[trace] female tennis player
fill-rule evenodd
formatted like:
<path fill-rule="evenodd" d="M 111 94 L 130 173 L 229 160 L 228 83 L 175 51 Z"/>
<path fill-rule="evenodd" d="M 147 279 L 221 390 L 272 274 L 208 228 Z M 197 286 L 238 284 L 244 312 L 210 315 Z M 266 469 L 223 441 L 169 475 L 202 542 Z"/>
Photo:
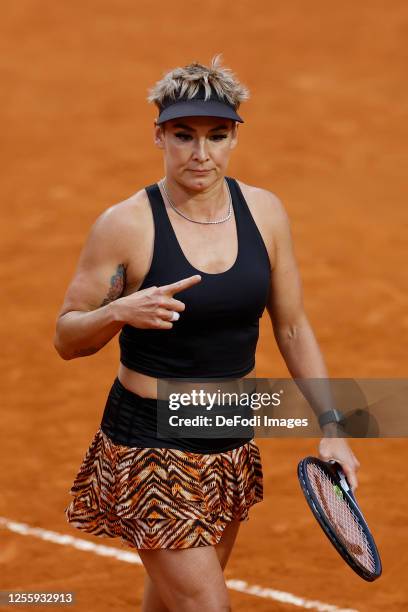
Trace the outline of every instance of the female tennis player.
<path fill-rule="evenodd" d="M 157 380 L 172 378 L 238 379 L 255 376 L 255 353 L 259 330 L 259 319 L 265 308 L 269 311 L 277 344 L 293 378 L 327 378 L 325 363 L 303 307 L 301 284 L 292 246 L 289 219 L 277 195 L 227 176 L 228 161 L 238 141 L 239 105 L 248 98 L 248 91 L 230 70 L 221 66 L 218 55 L 209 67 L 196 63 L 170 71 L 154 85 L 148 98 L 159 108 L 154 130 L 155 145 L 163 152 L 165 177 L 104 211 L 92 226 L 57 319 L 55 346 L 61 357 L 67 360 L 96 353 L 119 332 L 120 366 L 110 390 L 99 428 L 89 447 L 70 491 L 73 497 L 65 510 L 68 522 L 80 529 L 99 536 L 120 537 L 122 542 L 137 549 L 147 572 L 142 612 L 219 612 L 231 609 L 223 573 L 241 522 L 247 520 L 250 507 L 264 498 L 260 451 L 253 438 L 157 438 Z M 338 460 L 355 488 L 358 462 L 344 439 L 329 436 L 334 423 L 327 418 L 319 448 L 321 458 Z"/>

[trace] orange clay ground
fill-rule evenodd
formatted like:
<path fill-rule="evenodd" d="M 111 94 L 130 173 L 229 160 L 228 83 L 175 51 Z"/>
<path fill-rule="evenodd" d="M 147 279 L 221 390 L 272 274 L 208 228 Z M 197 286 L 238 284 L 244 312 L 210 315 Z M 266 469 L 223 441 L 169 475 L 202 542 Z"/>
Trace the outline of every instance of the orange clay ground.
<path fill-rule="evenodd" d="M 241 108 L 245 121 L 229 173 L 245 182 L 269 189 L 279 196 L 288 210 L 304 289 L 305 305 L 332 377 L 403 377 L 407 375 L 408 308 L 406 267 L 408 98 L 407 63 L 408 9 L 404 0 L 363 2 L 243 1 L 95 1 L 3 0 L 0 42 L 2 137 L 1 169 L 2 263 L 1 371 L 2 379 L 0 517 L 118 548 L 120 543 L 87 536 L 67 524 L 63 512 L 72 480 L 99 423 L 107 394 L 118 366 L 117 338 L 96 355 L 65 363 L 53 349 L 54 322 L 89 228 L 99 213 L 162 176 L 161 156 L 152 143 L 153 108 L 146 103 L 147 88 L 168 68 L 196 59 L 205 63 L 218 51 L 252 91 L 252 99 Z M 252 509 L 249 523 L 243 525 L 225 576 L 362 612 L 398 612 L 408 609 L 407 443 L 406 439 L 354 440 L 352 446 L 361 463 L 358 498 L 377 539 L 384 566 L 383 577 L 373 584 L 365 583 L 345 565 L 314 522 L 297 484 L 296 465 L 301 456 L 317 453 L 318 440 L 258 439 L 264 466 L 265 500 Z M 140 608 L 144 568 L 16 533 L 0 527 L 0 589 L 77 592 L 76 612 L 136 611 Z M 286 377 L 289 373 L 275 344 L 269 319 L 264 316 L 257 358 L 258 377 Z M 293 611 L 295 606 L 231 591 L 234 612 Z"/>

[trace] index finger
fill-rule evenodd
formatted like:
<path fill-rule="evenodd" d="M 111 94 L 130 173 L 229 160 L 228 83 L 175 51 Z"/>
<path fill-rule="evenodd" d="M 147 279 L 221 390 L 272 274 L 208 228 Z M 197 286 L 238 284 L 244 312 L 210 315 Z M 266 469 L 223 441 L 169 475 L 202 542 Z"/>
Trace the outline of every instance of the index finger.
<path fill-rule="evenodd" d="M 196 284 L 201 281 L 201 275 L 195 275 L 186 278 L 171 284 L 161 286 L 160 288 L 163 292 L 173 295 L 171 294 L 177 293 L 186 289 Z"/>

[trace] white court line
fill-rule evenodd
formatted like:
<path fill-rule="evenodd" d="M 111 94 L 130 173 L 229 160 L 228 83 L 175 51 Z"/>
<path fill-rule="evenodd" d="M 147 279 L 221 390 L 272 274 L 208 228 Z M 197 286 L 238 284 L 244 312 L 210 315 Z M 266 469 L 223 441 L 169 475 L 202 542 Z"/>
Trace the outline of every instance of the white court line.
<path fill-rule="evenodd" d="M 82 551 L 88 551 L 101 556 L 112 557 L 124 562 L 135 564 L 142 565 L 141 559 L 137 553 L 99 544 L 66 534 L 62 534 L 41 528 L 36 527 L 32 527 L 27 524 L 13 521 L 4 517 L 0 517 L 0 526 L 20 535 L 37 537 L 42 540 L 52 542 L 58 544 L 72 547 Z M 230 579 L 226 581 L 227 587 L 231 590 L 236 591 L 266 599 L 270 599 L 305 609 L 312 610 L 319 612 L 358 612 L 358 610 L 341 608 L 337 606 L 325 603 L 315 600 L 308 600 L 304 598 L 296 596 L 290 593 L 269 588 L 262 587 L 258 585 L 249 585 L 246 581 Z"/>

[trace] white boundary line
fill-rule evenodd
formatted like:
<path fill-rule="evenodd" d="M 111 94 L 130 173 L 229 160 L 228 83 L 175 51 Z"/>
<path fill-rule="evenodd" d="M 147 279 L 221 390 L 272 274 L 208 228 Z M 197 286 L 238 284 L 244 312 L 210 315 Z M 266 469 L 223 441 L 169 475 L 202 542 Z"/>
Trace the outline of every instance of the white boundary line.
<path fill-rule="evenodd" d="M 126 551 L 110 546 L 106 546 L 66 534 L 62 534 L 52 531 L 37 527 L 32 527 L 27 524 L 14 521 L 0 516 L 0 527 L 21 535 L 27 536 L 31 536 L 60 545 L 69 546 L 78 550 L 92 552 L 97 555 L 116 558 L 117 560 L 138 565 L 143 565 L 138 554 L 130 551 Z M 258 585 L 249 585 L 246 581 L 231 579 L 226 581 L 227 587 L 231 590 L 247 594 L 266 599 L 270 599 L 305 609 L 312 610 L 319 612 L 358 612 L 358 610 L 341 608 L 315 600 L 308 600 L 304 598 L 296 596 L 290 593 L 269 588 L 265 588 Z"/>

